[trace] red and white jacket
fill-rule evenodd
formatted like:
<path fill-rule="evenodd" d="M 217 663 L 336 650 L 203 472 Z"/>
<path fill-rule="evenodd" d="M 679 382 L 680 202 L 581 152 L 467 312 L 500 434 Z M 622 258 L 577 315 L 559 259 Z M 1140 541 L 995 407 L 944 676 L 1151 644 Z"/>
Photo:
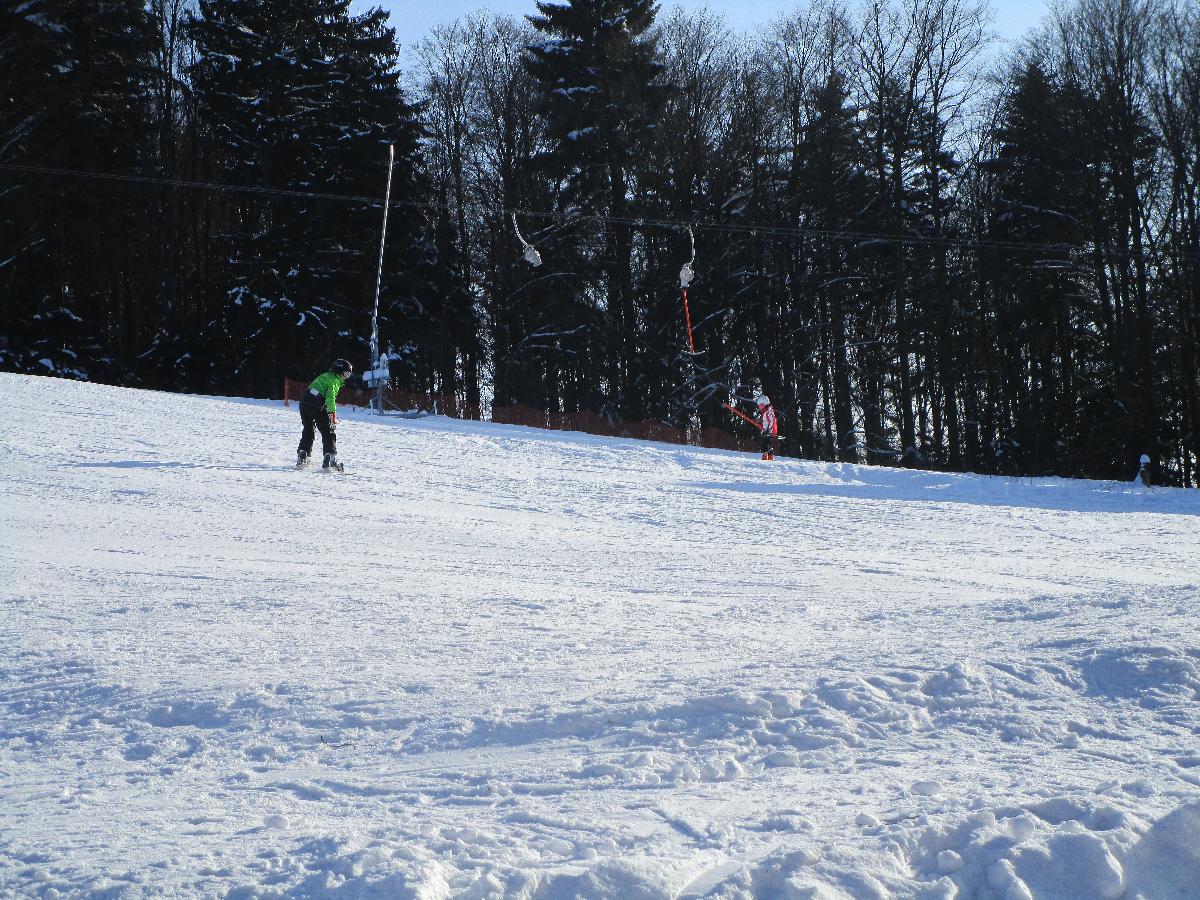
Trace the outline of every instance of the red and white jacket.
<path fill-rule="evenodd" d="M 778 425 L 775 412 L 772 406 L 768 405 L 764 407 L 760 407 L 760 415 L 761 413 L 760 426 L 763 435 L 778 435 Z"/>

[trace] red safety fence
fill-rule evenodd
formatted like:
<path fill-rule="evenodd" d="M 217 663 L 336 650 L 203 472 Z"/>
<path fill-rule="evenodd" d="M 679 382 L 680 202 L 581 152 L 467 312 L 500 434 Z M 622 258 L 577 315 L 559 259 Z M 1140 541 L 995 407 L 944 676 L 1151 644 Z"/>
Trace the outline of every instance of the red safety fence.
<path fill-rule="evenodd" d="M 452 395 L 438 395 L 401 391 L 386 387 L 383 392 L 384 409 L 405 412 L 419 412 L 444 415 L 454 418 L 480 420 L 480 412 L 478 407 Z M 338 394 L 338 404 L 354 408 L 370 406 L 374 399 L 374 391 L 345 388 Z M 284 404 L 288 405 L 290 401 L 302 398 L 308 387 L 308 383 L 288 378 L 284 378 Z"/>
<path fill-rule="evenodd" d="M 519 425 L 551 430 L 576 431 L 600 436 L 626 438 L 738 451 L 754 451 L 758 449 L 756 441 L 737 437 L 717 428 L 684 429 L 653 420 L 633 421 L 615 421 L 590 411 L 567 413 L 548 413 L 520 404 L 493 408 L 490 420 L 498 424 Z M 454 418 L 480 420 L 480 409 L 451 395 L 434 395 L 400 391 L 388 388 L 384 390 L 384 409 L 445 415 Z M 352 407 L 368 407 L 374 398 L 373 391 L 343 389 L 338 398 L 340 404 Z M 308 383 L 284 378 L 284 404 L 300 399 L 307 390 Z"/>
<path fill-rule="evenodd" d="M 566 413 L 548 413 L 523 405 L 493 408 L 492 422 L 556 430 L 576 431 L 602 436 L 636 439 L 730 450 L 749 451 L 758 449 L 754 441 L 738 438 L 718 428 L 686 429 L 668 425 L 654 420 L 632 421 L 615 421 L 590 411 Z"/>

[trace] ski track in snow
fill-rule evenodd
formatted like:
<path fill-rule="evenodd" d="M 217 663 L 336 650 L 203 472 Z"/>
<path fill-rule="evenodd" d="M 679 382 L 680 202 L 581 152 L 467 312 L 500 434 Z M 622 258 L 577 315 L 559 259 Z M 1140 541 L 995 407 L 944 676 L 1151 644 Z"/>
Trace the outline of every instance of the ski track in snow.
<path fill-rule="evenodd" d="M 354 477 L 291 470 L 299 416 L 279 403 L 163 394 L 0 373 L 9 406 L 0 504 L 0 896 L 949 898 L 1200 897 L 1200 492 L 1056 479 L 996 478 L 784 460 L 766 465 L 749 455 L 433 418 L 380 420 L 345 409 L 338 441 Z"/>

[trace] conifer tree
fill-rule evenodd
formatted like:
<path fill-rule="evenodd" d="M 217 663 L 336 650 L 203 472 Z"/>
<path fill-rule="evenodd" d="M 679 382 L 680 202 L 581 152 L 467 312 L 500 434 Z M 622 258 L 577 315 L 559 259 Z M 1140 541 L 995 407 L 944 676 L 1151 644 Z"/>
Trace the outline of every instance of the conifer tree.
<path fill-rule="evenodd" d="M 9 171 L 0 187 L 0 282 L 10 343 L 4 367 L 85 378 L 124 378 L 146 339 L 148 312 L 139 301 L 136 258 L 148 231 L 137 192 L 123 182 Z M 147 83 L 155 29 L 140 0 L 2 0 L 0 14 L 0 163 L 124 176 L 136 173 L 146 152 L 140 139 L 147 122 Z"/>
<path fill-rule="evenodd" d="M 210 177 L 226 183 L 291 191 L 363 197 L 380 196 L 386 175 L 387 143 L 396 145 L 392 201 L 413 200 L 419 192 L 418 135 L 413 109 L 399 90 L 395 38 L 380 10 L 353 16 L 346 0 L 203 0 L 191 27 L 198 57 L 191 74 L 198 104 L 199 138 Z M 334 354 L 366 359 L 381 210 L 374 204 L 292 196 L 274 197 L 231 193 L 213 205 L 217 236 L 212 249 L 214 325 L 212 355 L 238 386 L 270 391 L 282 374 L 304 375 Z M 392 332 L 381 326 L 381 347 L 428 344 L 429 323 L 422 322 L 421 271 L 434 253 L 432 240 L 423 242 L 416 215 L 393 215 L 389 228 L 388 289 L 380 318 Z M 409 376 L 422 364 L 409 353 Z"/>
<path fill-rule="evenodd" d="M 1070 89 L 1057 84 L 1039 60 L 1029 59 L 1014 80 L 993 136 L 997 147 L 994 157 L 983 164 L 994 180 L 989 237 L 1025 246 L 1022 250 L 993 249 L 985 258 L 985 274 L 994 291 L 987 319 L 999 353 L 993 362 L 1003 370 L 997 374 L 1007 388 L 1002 407 L 1010 412 L 1005 416 L 993 400 L 983 418 L 992 422 L 993 442 L 1001 455 L 1017 452 L 1025 465 L 1037 471 L 1061 469 L 1068 454 L 1086 450 L 1087 432 L 1094 423 L 1080 423 L 1078 410 L 1080 381 L 1073 365 L 1083 347 L 1077 345 L 1085 275 L 1070 248 L 1083 246 L 1086 220 L 1099 212 L 1087 199 L 1096 160 L 1088 158 L 1090 145 L 1078 121 L 1079 98 L 1072 99 Z"/>
<path fill-rule="evenodd" d="M 624 416 L 639 416 L 647 404 L 637 387 L 639 334 L 646 317 L 637 303 L 632 275 L 634 259 L 632 230 L 622 221 L 637 212 L 631 199 L 633 173 L 659 121 L 667 90 L 653 40 L 648 34 L 658 9 L 653 0 L 570 0 L 538 3 L 539 14 L 528 19 L 547 38 L 530 46 L 526 65 L 541 85 L 541 102 L 548 121 L 550 146 L 541 163 L 566 184 L 565 201 L 586 215 L 606 215 L 611 221 L 605 226 L 601 256 L 589 264 L 602 275 L 606 329 L 605 340 L 610 410 Z M 585 265 L 581 281 L 589 281 Z"/>
<path fill-rule="evenodd" d="M 818 234 L 836 235 L 861 227 L 856 217 L 867 205 L 864 163 L 853 105 L 849 102 L 847 79 L 835 68 L 813 93 L 811 118 L 797 153 L 797 162 L 803 173 L 797 199 L 807 221 Z M 827 390 L 835 456 L 841 461 L 858 462 L 858 442 L 855 436 L 852 382 L 851 327 L 852 283 L 841 275 L 852 268 L 855 257 L 854 243 L 825 235 L 815 239 L 813 252 L 816 276 L 813 288 L 823 306 L 821 318 L 826 327 L 823 363 L 829 382 Z"/>

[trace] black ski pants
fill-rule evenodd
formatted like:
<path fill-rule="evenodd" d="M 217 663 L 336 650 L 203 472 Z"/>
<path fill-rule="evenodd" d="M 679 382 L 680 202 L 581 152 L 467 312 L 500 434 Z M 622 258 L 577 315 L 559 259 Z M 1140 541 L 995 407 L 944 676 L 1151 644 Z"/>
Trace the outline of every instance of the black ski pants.
<path fill-rule="evenodd" d="M 313 427 L 321 432 L 324 454 L 336 454 L 336 429 L 332 420 L 332 416 L 321 404 L 311 404 L 302 401 L 299 406 L 302 423 L 302 436 L 297 450 L 311 456 L 315 436 Z"/>

